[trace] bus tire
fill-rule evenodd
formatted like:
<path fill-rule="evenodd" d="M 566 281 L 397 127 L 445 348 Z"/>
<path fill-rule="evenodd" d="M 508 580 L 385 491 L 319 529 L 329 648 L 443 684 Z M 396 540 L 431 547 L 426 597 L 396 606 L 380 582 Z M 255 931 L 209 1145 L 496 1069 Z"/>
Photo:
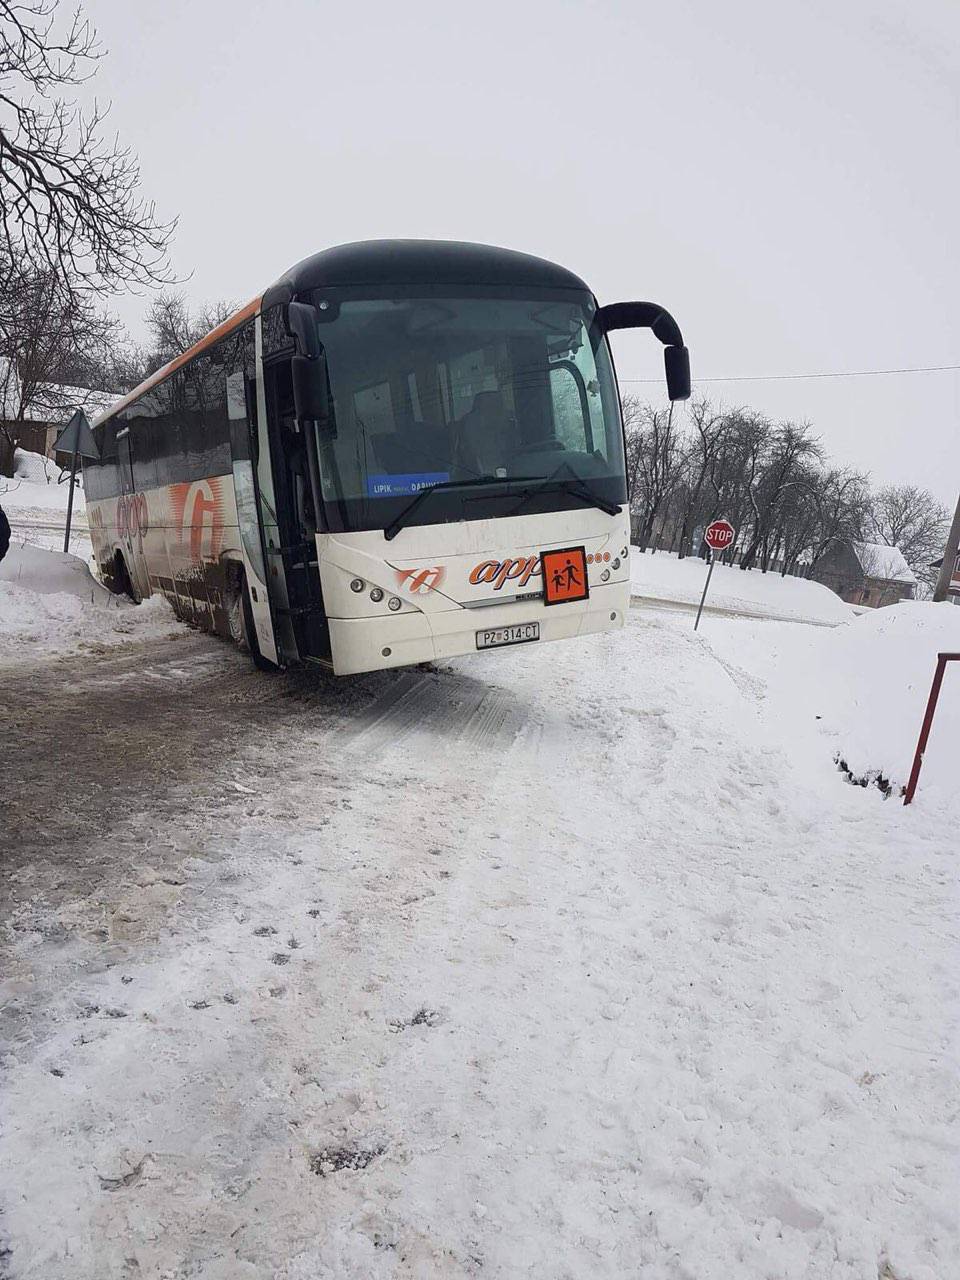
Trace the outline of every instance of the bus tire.
<path fill-rule="evenodd" d="M 241 613 L 242 637 L 242 643 L 249 653 L 256 670 L 267 672 L 274 672 L 279 669 L 276 664 L 263 656 L 260 649 L 253 617 L 249 591 L 246 582 L 245 575 L 241 575 L 240 580 L 239 600 Z"/>
<path fill-rule="evenodd" d="M 114 585 L 110 588 L 117 594 L 124 594 L 136 605 L 142 604 L 142 596 L 135 584 L 129 572 L 123 554 L 117 550 L 114 560 L 113 581 Z"/>

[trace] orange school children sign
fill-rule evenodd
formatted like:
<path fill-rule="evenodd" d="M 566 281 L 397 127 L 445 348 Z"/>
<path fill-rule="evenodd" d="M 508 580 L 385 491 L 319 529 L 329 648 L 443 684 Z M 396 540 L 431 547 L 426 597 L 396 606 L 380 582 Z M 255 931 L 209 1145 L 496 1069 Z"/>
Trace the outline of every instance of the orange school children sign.
<path fill-rule="evenodd" d="M 589 593 L 585 548 L 580 546 L 543 552 L 541 556 L 542 576 L 544 587 L 544 601 L 547 606 L 588 599 Z"/>

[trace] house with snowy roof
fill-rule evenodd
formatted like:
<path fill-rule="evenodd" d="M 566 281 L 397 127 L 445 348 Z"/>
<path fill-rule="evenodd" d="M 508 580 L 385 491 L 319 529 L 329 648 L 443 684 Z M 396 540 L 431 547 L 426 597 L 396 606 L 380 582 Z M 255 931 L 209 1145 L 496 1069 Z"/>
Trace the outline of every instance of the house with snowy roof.
<path fill-rule="evenodd" d="M 14 452 L 18 448 L 50 458 L 54 458 L 54 441 L 76 408 L 82 408 L 91 421 L 120 398 L 119 394 L 51 383 L 35 385 L 26 404 L 15 370 L 10 361 L 0 359 L 0 474 L 12 474 Z"/>
<path fill-rule="evenodd" d="M 812 577 L 832 589 L 847 603 L 860 606 L 880 607 L 915 597 L 917 579 L 898 547 L 883 544 L 862 542 L 853 540 L 836 540 L 815 567 Z"/>

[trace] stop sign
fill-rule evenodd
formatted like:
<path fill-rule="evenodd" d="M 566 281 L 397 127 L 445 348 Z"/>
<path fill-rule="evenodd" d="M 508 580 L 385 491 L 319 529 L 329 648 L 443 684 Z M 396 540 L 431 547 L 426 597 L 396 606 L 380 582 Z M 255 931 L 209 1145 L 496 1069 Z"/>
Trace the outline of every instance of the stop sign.
<path fill-rule="evenodd" d="M 709 548 L 716 552 L 722 552 L 731 546 L 735 537 L 735 529 L 726 519 L 719 519 L 712 522 L 707 528 L 704 535 L 704 540 Z"/>

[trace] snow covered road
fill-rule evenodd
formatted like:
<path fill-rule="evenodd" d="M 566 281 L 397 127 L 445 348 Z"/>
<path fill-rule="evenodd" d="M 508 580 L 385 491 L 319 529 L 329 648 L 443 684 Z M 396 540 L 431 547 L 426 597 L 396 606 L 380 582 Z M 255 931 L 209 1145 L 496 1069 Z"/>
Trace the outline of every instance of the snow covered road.
<path fill-rule="evenodd" d="M 194 634 L 5 674 L 0 816 L 5 862 L 2 1032 L 5 1060 L 0 1147 L 0 1275 L 15 1280 L 130 1278 L 648 1277 L 652 1280 L 943 1280 L 960 1272 L 957 1248 L 956 975 L 955 831 L 945 807 L 902 807 L 841 781 L 809 704 L 790 721 L 757 668 L 739 664 L 737 639 L 778 625 L 715 620 L 695 637 L 688 616 L 639 609 L 624 633 L 339 682 L 310 674 L 262 678 L 226 647 Z"/>

